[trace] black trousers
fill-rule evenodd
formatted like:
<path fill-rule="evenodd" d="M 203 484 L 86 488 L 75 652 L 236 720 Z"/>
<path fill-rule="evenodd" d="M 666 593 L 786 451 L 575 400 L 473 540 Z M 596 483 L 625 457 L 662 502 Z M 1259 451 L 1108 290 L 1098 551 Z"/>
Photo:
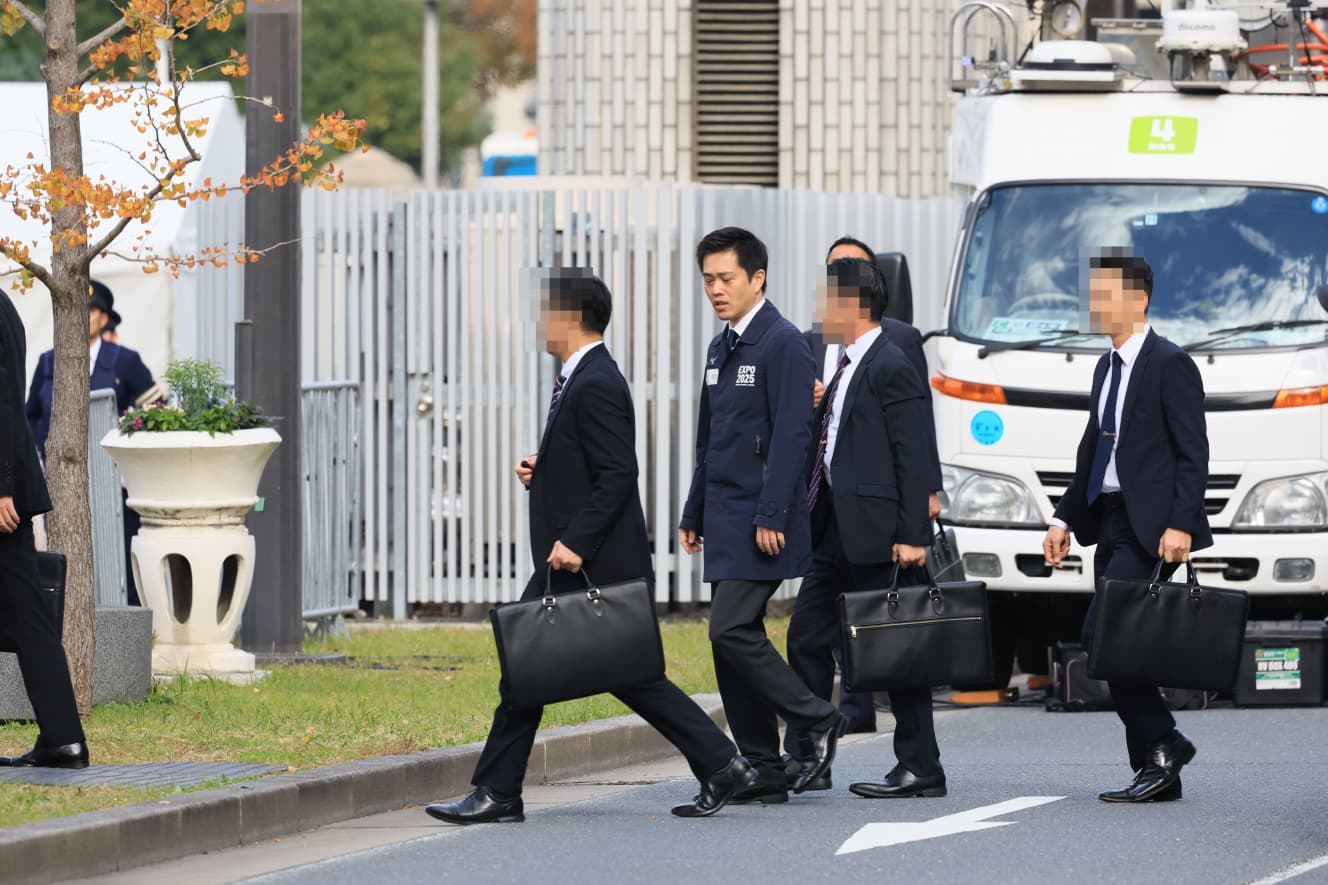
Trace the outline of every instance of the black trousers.
<path fill-rule="evenodd" d="M 693 700 L 666 678 L 613 693 L 619 700 L 644 719 L 680 751 L 699 780 L 704 780 L 728 764 L 737 753 L 736 747 Z M 487 787 L 505 796 L 520 795 L 543 709 L 515 707 L 503 700 L 496 709 L 492 726 L 472 779 L 472 785 Z M 522 596 L 523 601 L 542 597 L 545 590 L 543 571 L 531 578 Z M 500 682 L 500 697 L 506 694 Z"/>
<path fill-rule="evenodd" d="M 129 606 L 140 606 L 141 604 L 134 575 L 131 546 L 133 537 L 137 534 L 141 526 L 141 517 L 137 512 L 127 506 L 127 491 L 122 490 L 123 520 L 123 529 L 125 554 L 127 601 Z"/>
<path fill-rule="evenodd" d="M 724 580 L 713 586 L 709 629 L 717 680 L 731 731 L 739 748 L 757 770 L 763 782 L 783 786 L 786 781 L 781 757 L 777 718 L 782 718 L 791 730 L 802 732 L 821 730 L 833 725 L 839 714 L 826 695 L 820 696 L 805 683 L 776 650 L 766 634 L 764 622 L 768 601 L 782 582 L 760 582 Z"/>
<path fill-rule="evenodd" d="M 841 644 L 837 599 L 842 593 L 886 587 L 894 566 L 890 563 L 856 564 L 849 562 L 844 553 L 836 521 L 831 512 L 822 541 L 814 551 L 812 565 L 798 595 L 788 633 L 789 663 L 819 697 L 831 697 L 835 672 L 835 654 Z M 916 775 L 924 777 L 941 774 L 940 753 L 935 733 L 931 690 L 926 688 L 889 691 L 891 708 L 896 720 L 893 740 L 895 754 L 899 763 Z M 901 569 L 899 581 L 904 585 L 922 582 L 921 575 L 914 577 L 914 569 Z M 785 741 L 791 755 L 802 757 L 795 744 Z"/>
<path fill-rule="evenodd" d="M 17 657 L 25 688 L 40 730 L 36 745 L 40 747 L 54 747 L 86 741 L 77 709 L 67 662 L 60 635 L 50 610 L 44 603 L 38 577 L 37 559 L 31 519 L 24 517 L 16 531 L 10 534 L 0 533 L 0 649 L 14 653 Z"/>
<path fill-rule="evenodd" d="M 1123 579 L 1146 579 L 1150 577 L 1158 559 L 1155 551 L 1145 550 L 1139 543 L 1130 525 L 1127 514 L 1118 498 L 1106 503 L 1100 498 L 1098 505 L 1101 509 L 1101 528 L 1094 559 L 1095 586 L 1100 588 L 1106 578 Z M 1143 766 L 1147 746 L 1168 737 L 1175 729 L 1175 720 L 1162 698 L 1158 687 L 1110 682 L 1109 688 L 1118 715 L 1124 725 L 1130 764 L 1137 771 Z M 1091 648 L 1095 623 L 1096 595 L 1085 617 L 1082 640 L 1084 648 Z M 1170 565 L 1163 568 L 1163 578 L 1168 579 L 1178 566 Z"/>

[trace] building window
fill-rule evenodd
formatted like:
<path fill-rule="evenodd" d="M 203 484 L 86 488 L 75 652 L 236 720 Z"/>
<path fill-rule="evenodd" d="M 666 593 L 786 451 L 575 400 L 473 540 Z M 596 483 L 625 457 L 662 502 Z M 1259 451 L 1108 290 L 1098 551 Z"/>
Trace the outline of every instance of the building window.
<path fill-rule="evenodd" d="M 705 183 L 772 186 L 778 185 L 779 55 L 779 0 L 697 0 L 695 8 L 695 135 L 697 179 Z"/>

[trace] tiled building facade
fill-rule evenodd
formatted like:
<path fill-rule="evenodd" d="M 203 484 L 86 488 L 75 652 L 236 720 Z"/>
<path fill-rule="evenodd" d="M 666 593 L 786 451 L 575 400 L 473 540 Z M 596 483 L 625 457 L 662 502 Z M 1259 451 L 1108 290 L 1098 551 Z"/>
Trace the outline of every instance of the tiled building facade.
<path fill-rule="evenodd" d="M 949 194 L 948 136 L 951 101 L 945 69 L 949 19 L 959 0 L 542 0 L 539 7 L 539 100 L 542 173 L 668 181 L 739 181 L 831 192 L 875 192 L 915 198 Z"/>

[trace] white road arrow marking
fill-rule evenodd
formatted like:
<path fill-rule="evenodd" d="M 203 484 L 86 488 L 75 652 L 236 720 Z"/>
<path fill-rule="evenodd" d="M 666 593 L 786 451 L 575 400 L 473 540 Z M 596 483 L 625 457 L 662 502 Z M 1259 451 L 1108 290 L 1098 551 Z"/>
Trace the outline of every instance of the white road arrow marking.
<path fill-rule="evenodd" d="M 1058 801 L 1067 797 L 1027 796 L 921 822 L 892 822 L 874 823 L 864 826 L 841 845 L 836 854 L 841 855 L 910 842 L 1007 826 L 1014 822 L 988 820 L 990 819 Z"/>

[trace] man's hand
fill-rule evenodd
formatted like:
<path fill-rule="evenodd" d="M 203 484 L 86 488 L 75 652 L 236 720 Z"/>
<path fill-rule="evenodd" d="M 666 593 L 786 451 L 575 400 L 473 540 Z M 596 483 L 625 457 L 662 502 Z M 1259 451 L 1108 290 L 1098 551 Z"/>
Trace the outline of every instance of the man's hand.
<path fill-rule="evenodd" d="M 561 541 L 557 541 L 546 562 L 556 570 L 565 570 L 574 574 L 579 572 L 583 563 L 582 557 L 564 545 Z"/>
<path fill-rule="evenodd" d="M 521 460 L 515 468 L 515 472 L 518 478 L 527 489 L 529 489 L 537 459 L 537 455 L 532 455 L 527 456 Z"/>
<path fill-rule="evenodd" d="M 0 532 L 8 534 L 12 533 L 17 530 L 20 523 L 20 518 L 15 508 L 13 497 L 0 497 Z"/>
<path fill-rule="evenodd" d="M 825 388 L 824 383 L 819 379 L 814 380 L 813 399 L 814 410 L 819 407 L 824 396 Z"/>
<path fill-rule="evenodd" d="M 1191 534 L 1178 529 L 1168 528 L 1159 542 L 1158 555 L 1164 559 L 1166 563 L 1182 563 L 1188 561 L 1192 540 Z"/>
<path fill-rule="evenodd" d="M 756 544 L 763 553 L 772 557 L 777 556 L 785 546 L 785 534 L 763 526 L 757 526 L 755 536 Z"/>
<path fill-rule="evenodd" d="M 1065 557 L 1069 551 L 1070 541 L 1068 532 L 1059 526 L 1050 525 L 1044 540 L 1044 556 L 1047 562 L 1056 568 L 1060 568 Z"/>
<path fill-rule="evenodd" d="M 929 519 L 935 520 L 940 516 L 941 508 L 938 492 L 933 491 L 929 494 L 928 505 Z"/>
<path fill-rule="evenodd" d="M 926 548 L 919 546 L 904 544 L 894 544 L 892 552 L 892 560 L 905 567 L 924 565 L 926 560 Z"/>
<path fill-rule="evenodd" d="M 703 539 L 699 536 L 697 532 L 691 529 L 679 529 L 679 543 L 684 552 L 690 555 L 700 552 L 703 546 Z"/>

